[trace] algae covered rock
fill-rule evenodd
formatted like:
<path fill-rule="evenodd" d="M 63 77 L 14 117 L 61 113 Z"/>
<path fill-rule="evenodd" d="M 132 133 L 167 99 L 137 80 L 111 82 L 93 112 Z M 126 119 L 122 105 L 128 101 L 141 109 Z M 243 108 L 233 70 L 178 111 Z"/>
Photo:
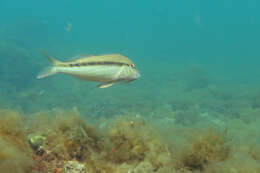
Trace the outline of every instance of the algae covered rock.
<path fill-rule="evenodd" d="M 151 173 L 154 172 L 154 169 L 152 165 L 150 164 L 152 163 L 146 162 L 141 162 L 134 170 L 133 172 L 136 173 L 147 173 L 145 172 L 149 173 L 147 172 Z"/>
<path fill-rule="evenodd" d="M 42 148 L 43 148 L 46 138 L 40 135 L 36 135 L 30 134 L 28 137 L 28 141 L 29 143 L 32 148 L 32 149 L 37 150 L 38 150 Z"/>
<path fill-rule="evenodd" d="M 63 173 L 87 173 L 87 170 L 85 165 L 81 163 L 80 163 L 77 161 L 67 161 L 64 166 L 62 172 Z"/>

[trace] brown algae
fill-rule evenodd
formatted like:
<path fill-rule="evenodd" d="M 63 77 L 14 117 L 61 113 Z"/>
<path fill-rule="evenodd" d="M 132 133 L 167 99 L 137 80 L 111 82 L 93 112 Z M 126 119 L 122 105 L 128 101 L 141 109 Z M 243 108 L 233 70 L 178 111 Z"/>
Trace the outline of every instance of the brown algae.
<path fill-rule="evenodd" d="M 68 112 L 59 110 L 48 112 L 40 112 L 33 116 L 25 115 L 13 110 L 1 110 L 0 115 L 1 119 L 0 124 L 0 172 L 19 173 L 65 173 L 69 172 L 78 173 L 158 173 L 215 173 L 219 170 L 224 173 L 228 173 L 232 170 L 239 172 L 251 172 L 255 173 L 259 172 L 260 152 L 258 145 L 252 143 L 250 148 L 247 142 L 239 144 L 230 137 L 228 131 L 214 128 L 204 128 L 178 127 L 177 125 L 170 130 L 171 135 L 164 135 L 163 131 L 155 127 L 152 122 L 143 119 L 139 117 L 135 118 L 131 116 L 118 117 L 115 119 L 94 123 L 80 116 L 76 108 Z M 245 162 L 241 163 L 242 158 L 246 158 Z"/>

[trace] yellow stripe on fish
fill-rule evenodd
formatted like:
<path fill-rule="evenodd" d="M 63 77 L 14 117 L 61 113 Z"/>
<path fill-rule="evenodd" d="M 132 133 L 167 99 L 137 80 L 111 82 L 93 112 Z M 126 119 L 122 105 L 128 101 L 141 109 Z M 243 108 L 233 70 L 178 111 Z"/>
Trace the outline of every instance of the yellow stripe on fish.
<path fill-rule="evenodd" d="M 78 57 L 78 59 L 65 62 L 60 61 L 50 56 L 46 52 L 42 52 L 48 59 L 52 64 L 52 66 L 37 76 L 38 79 L 42 78 L 59 73 L 68 74 L 86 80 L 102 82 L 102 84 L 98 86 L 101 88 L 111 87 L 115 83 L 121 81 L 125 81 L 129 82 L 138 79 L 140 76 L 139 72 L 136 67 L 134 63 L 128 58 L 120 54 L 111 54 L 95 56 L 82 56 Z"/>

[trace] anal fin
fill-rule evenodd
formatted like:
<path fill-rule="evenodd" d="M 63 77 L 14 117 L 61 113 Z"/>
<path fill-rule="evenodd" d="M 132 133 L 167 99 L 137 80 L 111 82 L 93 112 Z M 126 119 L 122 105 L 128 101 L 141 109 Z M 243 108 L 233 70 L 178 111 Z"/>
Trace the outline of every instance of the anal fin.
<path fill-rule="evenodd" d="M 103 83 L 97 86 L 100 88 L 106 88 L 110 87 L 114 85 L 114 82 L 111 82 L 107 83 Z"/>

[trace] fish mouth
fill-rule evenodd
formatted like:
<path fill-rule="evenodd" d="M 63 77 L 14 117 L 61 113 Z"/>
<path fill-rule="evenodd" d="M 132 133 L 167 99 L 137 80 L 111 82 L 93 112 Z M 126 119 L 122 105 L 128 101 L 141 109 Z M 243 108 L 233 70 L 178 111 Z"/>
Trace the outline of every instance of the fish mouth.
<path fill-rule="evenodd" d="M 141 74 L 139 73 L 137 73 L 133 80 L 136 80 L 140 78 L 141 76 Z"/>
<path fill-rule="evenodd" d="M 140 78 L 141 76 L 141 74 L 139 72 L 136 77 L 136 79 Z"/>
<path fill-rule="evenodd" d="M 127 81 L 131 82 L 136 80 L 140 78 L 141 76 L 138 72 L 134 77 L 126 79 Z"/>

